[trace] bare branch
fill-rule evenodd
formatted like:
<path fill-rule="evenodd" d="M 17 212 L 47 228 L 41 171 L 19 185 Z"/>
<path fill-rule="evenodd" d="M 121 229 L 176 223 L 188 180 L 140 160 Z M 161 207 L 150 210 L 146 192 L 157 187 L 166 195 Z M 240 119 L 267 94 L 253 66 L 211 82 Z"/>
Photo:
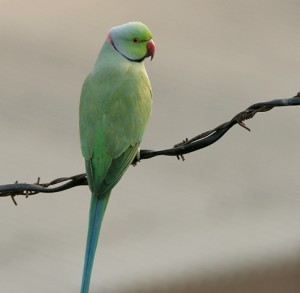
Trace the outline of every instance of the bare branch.
<path fill-rule="evenodd" d="M 214 143 L 218 140 L 232 127 L 237 124 L 250 131 L 250 129 L 245 125 L 243 121 L 253 118 L 258 112 L 266 112 L 276 107 L 291 106 L 300 106 L 300 91 L 297 95 L 291 98 L 271 100 L 271 101 L 257 103 L 252 105 L 245 110 L 241 112 L 236 115 L 230 120 L 220 125 L 209 131 L 207 131 L 190 139 L 187 139 L 182 142 L 177 144 L 172 148 L 158 151 L 146 150 L 141 150 L 140 155 L 140 160 L 147 159 L 154 157 L 163 155 L 168 156 L 174 156 L 181 157 L 185 154 L 204 148 Z"/>
<path fill-rule="evenodd" d="M 15 205 L 17 205 L 14 197 L 18 195 L 22 195 L 26 197 L 39 193 L 51 193 L 63 191 L 77 186 L 88 185 L 86 175 L 85 173 L 68 177 L 64 177 L 55 179 L 48 183 L 40 183 L 40 178 L 38 178 L 37 182 L 33 184 L 21 183 L 16 182 L 15 184 L 0 185 L 0 197 L 12 196 L 11 197 Z M 50 189 L 49 187 L 54 185 L 59 185 Z M 60 184 L 64 182 L 67 183 Z"/>
<path fill-rule="evenodd" d="M 205 148 L 219 140 L 228 130 L 236 124 L 238 124 L 249 131 L 251 130 L 244 124 L 244 121 L 253 118 L 258 112 L 266 112 L 276 107 L 291 106 L 300 106 L 300 91 L 296 96 L 285 99 L 278 99 L 254 104 L 236 115 L 230 120 L 216 127 L 212 130 L 206 131 L 190 139 L 185 139 L 183 142 L 176 144 L 173 148 L 156 151 L 152 150 L 140 150 L 139 158 L 134 160 L 133 165 L 136 165 L 139 161 L 152 158 L 158 156 L 175 156 L 179 159 L 184 159 L 183 155 L 192 152 Z M 0 197 L 10 196 L 16 205 L 16 202 L 14 197 L 18 195 L 22 195 L 27 197 L 39 193 L 51 193 L 63 191 L 78 186 L 87 185 L 87 181 L 86 174 L 80 174 L 75 176 L 59 178 L 47 183 L 40 183 L 39 177 L 35 184 L 19 183 L 3 185 L 0 185 Z"/>

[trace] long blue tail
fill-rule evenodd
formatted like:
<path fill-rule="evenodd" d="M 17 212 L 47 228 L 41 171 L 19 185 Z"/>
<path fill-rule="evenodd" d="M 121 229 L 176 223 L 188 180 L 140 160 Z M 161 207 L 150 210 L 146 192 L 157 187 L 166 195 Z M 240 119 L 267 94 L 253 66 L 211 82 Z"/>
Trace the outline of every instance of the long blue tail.
<path fill-rule="evenodd" d="M 86 247 L 84 267 L 83 274 L 82 278 L 81 293 L 89 293 L 89 288 L 92 270 L 95 255 L 99 234 L 102 221 L 109 198 L 110 192 L 104 196 L 98 197 L 92 194 L 90 207 L 89 218 L 88 233 Z"/>

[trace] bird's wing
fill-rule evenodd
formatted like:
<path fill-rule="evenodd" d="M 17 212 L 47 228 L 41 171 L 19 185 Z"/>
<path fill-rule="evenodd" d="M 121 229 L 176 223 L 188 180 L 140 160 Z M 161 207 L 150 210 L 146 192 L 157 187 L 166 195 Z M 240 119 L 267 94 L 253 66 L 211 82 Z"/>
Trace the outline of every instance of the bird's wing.
<path fill-rule="evenodd" d="M 125 171 L 131 163 L 136 155 L 140 143 L 151 111 L 151 104 L 152 100 L 150 87 L 147 76 L 142 72 L 138 75 L 129 70 L 120 78 L 109 79 L 109 75 L 97 77 L 90 75 L 86 80 L 82 90 L 80 106 L 80 124 L 81 146 L 86 162 L 88 180 L 91 188 L 94 193 L 100 196 L 113 188 L 120 179 Z"/>

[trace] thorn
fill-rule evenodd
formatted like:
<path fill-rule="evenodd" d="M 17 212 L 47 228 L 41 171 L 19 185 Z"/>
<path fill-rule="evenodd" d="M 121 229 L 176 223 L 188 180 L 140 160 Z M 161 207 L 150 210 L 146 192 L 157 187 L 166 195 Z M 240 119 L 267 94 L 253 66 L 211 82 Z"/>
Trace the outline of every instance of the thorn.
<path fill-rule="evenodd" d="M 190 141 L 188 140 L 190 139 L 186 138 L 184 139 L 179 143 L 176 144 L 172 147 L 175 148 L 186 144 Z"/>
<path fill-rule="evenodd" d="M 186 161 L 185 160 L 184 155 L 181 154 L 176 156 L 178 160 Z"/>
<path fill-rule="evenodd" d="M 250 132 L 251 131 L 250 128 L 247 127 L 244 122 L 240 121 L 242 122 L 238 122 L 239 125 Z"/>
<path fill-rule="evenodd" d="M 188 143 L 190 141 L 188 140 L 190 139 L 186 138 L 182 140 L 182 142 L 176 144 L 172 147 L 174 148 L 182 146 Z M 185 159 L 183 155 L 181 154 L 177 155 L 176 156 L 179 161 L 180 160 L 185 161 Z"/>
<path fill-rule="evenodd" d="M 12 200 L 15 205 L 16 207 L 17 205 L 17 203 L 13 195 L 11 195 L 11 198 Z"/>

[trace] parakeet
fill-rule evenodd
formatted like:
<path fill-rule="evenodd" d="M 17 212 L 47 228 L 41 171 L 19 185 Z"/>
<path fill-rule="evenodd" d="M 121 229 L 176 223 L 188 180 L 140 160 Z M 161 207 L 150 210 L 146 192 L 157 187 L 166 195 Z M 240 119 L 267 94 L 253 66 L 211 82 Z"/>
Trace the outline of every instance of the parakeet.
<path fill-rule="evenodd" d="M 153 58 L 155 51 L 155 45 L 149 28 L 141 22 L 130 22 L 112 28 L 108 34 L 93 69 L 84 82 L 81 93 L 80 104 L 80 136 L 82 153 L 84 158 L 89 187 L 92 193 L 91 198 L 87 240 L 81 289 L 81 293 L 88 293 L 96 248 L 101 224 L 112 188 L 116 185 L 137 154 L 151 111 L 152 103 L 152 93 L 150 83 L 143 62 L 145 58 L 149 57 Z"/>

